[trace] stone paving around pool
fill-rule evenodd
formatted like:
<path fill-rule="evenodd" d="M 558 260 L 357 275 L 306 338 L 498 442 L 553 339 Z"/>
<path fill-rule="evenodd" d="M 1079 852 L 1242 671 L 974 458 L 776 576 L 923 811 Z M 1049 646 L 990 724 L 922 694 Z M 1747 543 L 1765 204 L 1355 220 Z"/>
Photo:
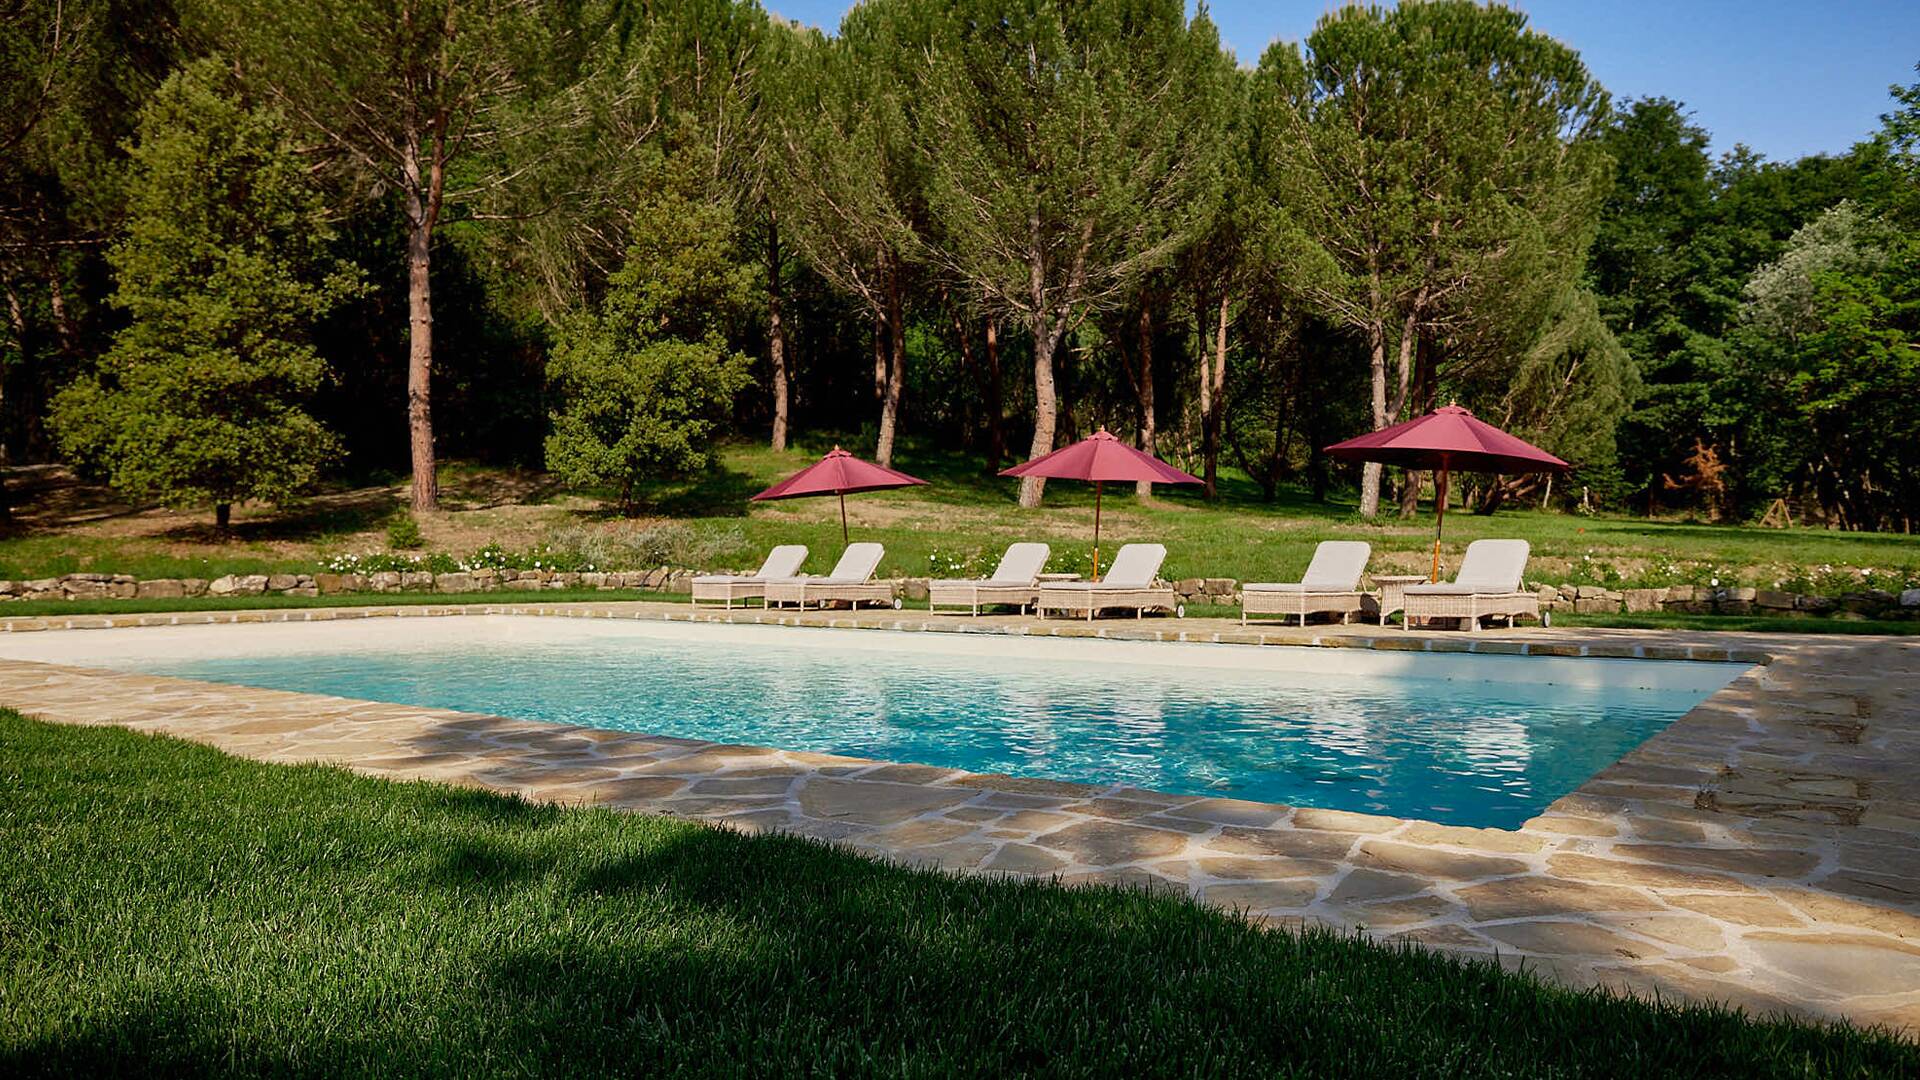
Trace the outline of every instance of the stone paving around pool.
<path fill-rule="evenodd" d="M 1373 628 L 1251 628 L 1217 620 L 1104 620 L 1091 625 L 1004 617 L 973 620 L 891 612 L 866 615 L 690 612 L 686 605 L 633 603 L 297 610 L 0 620 L 0 629 L 502 614 L 795 623 L 903 630 L 1085 634 L 1327 646 L 1746 660 L 1758 666 L 1517 831 L 1470 829 L 1351 813 L 1011 777 L 688 740 L 19 661 L 0 661 L 0 702 L 46 720 L 166 732 L 264 762 L 334 762 L 371 775 L 461 783 L 561 802 L 603 805 L 817 837 L 888 857 L 958 870 L 1166 887 L 1288 926 L 1307 920 L 1528 966 L 1564 980 L 1920 1031 L 1920 642 L 1899 639 L 1585 630 L 1420 635 Z"/>

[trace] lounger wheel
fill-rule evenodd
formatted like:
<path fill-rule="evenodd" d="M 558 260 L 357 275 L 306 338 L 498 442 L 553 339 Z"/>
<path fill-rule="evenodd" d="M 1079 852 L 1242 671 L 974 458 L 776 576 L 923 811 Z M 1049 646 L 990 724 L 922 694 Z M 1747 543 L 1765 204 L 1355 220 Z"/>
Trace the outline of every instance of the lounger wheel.
<path fill-rule="evenodd" d="M 899 597 L 895 597 L 892 602 L 892 607 L 896 610 L 900 610 L 904 607 L 903 599 Z"/>
<path fill-rule="evenodd" d="M 1540 625 L 1544 628 L 1551 628 L 1552 618 L 1550 611 L 1542 611 L 1540 614 Z"/>
<path fill-rule="evenodd" d="M 1176 618 L 1185 618 L 1185 605 L 1183 604 L 1177 604 L 1175 608 L 1175 614 Z"/>

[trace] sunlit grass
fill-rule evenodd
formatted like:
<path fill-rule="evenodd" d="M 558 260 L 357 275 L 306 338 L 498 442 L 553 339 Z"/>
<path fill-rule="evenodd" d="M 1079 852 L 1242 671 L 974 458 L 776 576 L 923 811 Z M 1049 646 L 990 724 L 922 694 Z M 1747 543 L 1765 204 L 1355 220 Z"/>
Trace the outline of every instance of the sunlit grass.
<path fill-rule="evenodd" d="M 710 1074 L 1424 1076 L 1855 1076 L 1911 1074 L 1920 1064 L 1913 1045 L 1888 1036 L 1561 989 L 1493 967 L 1319 932 L 1272 931 L 1168 895 L 952 877 L 891 866 L 795 838 L 742 836 L 677 820 L 542 806 L 469 790 L 368 779 L 333 769 L 255 764 L 185 743 L 117 730 L 51 727 L 0 711 L 0 1070 L 9 1076 L 163 1074 L 445 1075 Z"/>
<path fill-rule="evenodd" d="M 1733 582 L 1770 586 L 1782 567 L 1813 569 L 1829 565 L 1920 574 L 1920 537 L 1800 528 L 1776 529 L 1618 516 L 1583 516 L 1513 506 L 1485 517 L 1456 508 L 1448 517 L 1443 555 L 1450 569 L 1471 539 L 1521 536 L 1533 544 L 1532 578 L 1557 582 L 1606 580 L 1609 569 L 1632 577 L 1673 562 Z M 1128 485 L 1109 485 L 1103 501 L 1102 546 L 1109 555 L 1127 541 L 1151 541 L 1167 545 L 1166 576 L 1266 580 L 1296 579 L 1321 539 L 1364 539 L 1375 547 L 1375 570 L 1427 570 L 1434 523 L 1429 505 L 1412 519 L 1360 520 L 1349 492 L 1321 504 L 1298 488 L 1283 487 L 1270 503 L 1242 473 L 1228 467 L 1217 502 L 1209 502 L 1194 488 L 1159 485 L 1150 500 L 1139 500 Z M 995 554 L 1016 540 L 1042 540 L 1084 562 L 1093 537 L 1094 495 L 1087 483 L 1050 482 L 1042 508 L 1022 511 L 1015 503 L 1016 481 L 989 475 L 978 455 L 909 440 L 895 464 L 931 482 L 925 487 L 853 495 L 846 500 L 854 539 L 884 543 L 883 576 L 928 575 L 931 555 Z M 313 572 L 323 553 L 340 550 L 341 536 L 378 520 L 396 504 L 390 499 L 341 511 L 333 521 L 318 505 L 294 512 L 278 530 L 269 520 L 248 520 L 244 539 L 220 545 L 109 537 L 69 532 L 27 534 L 0 539 L 0 576 L 21 580 L 78 571 L 131 573 L 139 577 L 216 577 L 224 573 Z M 838 503 L 830 497 L 752 504 L 750 495 L 815 460 L 835 443 L 831 436 L 809 437 L 794 449 L 778 454 L 759 444 L 734 443 L 722 448 L 715 468 L 695 479 L 644 486 L 637 495 L 646 518 L 679 520 L 720 545 L 708 570 L 755 566 L 771 544 L 799 542 L 809 546 L 808 572 L 828 571 L 842 548 Z M 485 505 L 491 497 L 552 503 L 556 489 L 537 475 L 454 464 L 445 469 L 449 490 L 466 493 L 449 505 Z M 610 511 L 580 507 L 550 507 L 553 518 L 612 528 L 624 526 Z"/>

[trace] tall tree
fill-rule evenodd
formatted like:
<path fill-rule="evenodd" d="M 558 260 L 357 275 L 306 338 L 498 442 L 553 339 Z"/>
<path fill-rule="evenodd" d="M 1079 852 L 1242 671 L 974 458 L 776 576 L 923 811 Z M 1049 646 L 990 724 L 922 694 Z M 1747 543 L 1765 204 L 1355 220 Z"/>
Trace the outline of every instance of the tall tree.
<path fill-rule="evenodd" d="M 195 28 L 233 54 L 246 81 L 260 88 L 372 189 L 394 193 L 404 212 L 407 231 L 408 335 L 407 392 L 412 506 L 418 512 L 437 508 L 436 457 L 432 414 L 433 306 L 431 275 L 434 236 L 448 208 L 498 191 L 523 169 L 487 155 L 510 135 L 514 98 L 565 80 L 586 38 L 583 6 L 558 0 L 347 0 L 289 5 L 267 0 L 195 0 Z"/>
<path fill-rule="evenodd" d="M 1848 529 L 1911 529 L 1920 500 L 1920 415 L 1911 405 L 1920 394 L 1920 243 L 1882 215 L 1844 201 L 1796 231 L 1780 259 L 1759 268 L 1747 282 L 1741 325 L 1715 382 L 1713 422 L 1739 437 L 1741 485 L 1762 495 L 1782 493 L 1797 485 L 1810 492 L 1830 519 Z"/>
<path fill-rule="evenodd" d="M 164 1 L 130 6 L 126 0 L 21 0 L 0 6 L 0 305 L 0 467 L 11 462 L 13 450 L 42 455 L 50 446 L 43 420 L 47 402 L 105 342 L 119 320 L 99 299 L 105 272 L 101 257 L 122 213 L 123 145 L 131 134 L 142 102 L 176 65 L 178 42 L 172 5 Z M 8 515 L 4 484 L 0 484 L 0 520 Z"/>
<path fill-rule="evenodd" d="M 1304 46 L 1276 45 L 1263 57 L 1260 127 L 1270 146 L 1264 155 L 1295 236 L 1290 268 L 1301 290 L 1368 342 L 1370 407 L 1376 429 L 1399 419 L 1414 390 L 1416 348 L 1422 334 L 1444 334 L 1458 323 L 1502 317 L 1468 301 L 1489 279 L 1522 280 L 1504 267 L 1519 257 L 1576 259 L 1606 172 L 1594 137 L 1607 112 L 1607 99 L 1572 49 L 1528 27 L 1526 15 L 1504 7 L 1457 0 L 1432 0 L 1385 8 L 1348 6 L 1322 17 Z M 1370 463 L 1363 472 L 1360 511 L 1370 517 L 1378 511 L 1381 468 Z M 1565 285 L 1538 290 L 1549 299 Z"/>
<path fill-rule="evenodd" d="M 947 10 L 930 51 L 917 139 L 929 163 L 929 197 L 937 262 L 1023 326 L 1032 339 L 1035 411 L 1032 456 L 1052 450 L 1059 406 L 1054 359 L 1066 335 L 1088 315 L 1123 301 L 1143 275 L 1167 263 L 1211 217 L 1217 191 L 1223 107 L 1217 30 L 1203 12 L 1189 22 L 1179 0 L 1005 3 L 995 0 L 969 0 Z M 1038 506 L 1045 481 L 1026 477 L 1021 485 L 1020 505 Z"/>
<path fill-rule="evenodd" d="M 63 451 L 125 492 L 175 505 L 214 505 L 219 528 L 228 527 L 231 504 L 250 500 L 285 502 L 313 481 L 337 448 L 331 435 L 302 408 L 327 371 L 306 335 L 311 322 L 358 288 L 358 270 L 331 257 L 324 204 L 278 112 L 249 108 L 224 93 L 221 63 L 204 60 L 169 79 L 143 108 L 127 184 L 129 218 L 126 234 L 109 255 L 116 277 L 115 303 L 131 318 L 95 371 L 57 396 L 51 417 Z"/>
<path fill-rule="evenodd" d="M 1230 327 L 1266 272 L 1263 264 L 1274 256 L 1274 232 L 1285 210 L 1261 199 L 1254 184 L 1253 128 L 1248 109 L 1251 81 L 1247 74 L 1225 64 L 1215 77 L 1221 79 L 1227 110 L 1221 168 L 1223 197 L 1210 225 L 1178 259 L 1175 276 L 1183 284 L 1194 319 L 1196 387 L 1204 493 L 1210 499 L 1217 496 L 1218 464 L 1225 424 L 1230 408 L 1228 366 Z"/>
<path fill-rule="evenodd" d="M 874 389 L 881 408 L 875 459 L 889 465 L 893 455 L 906 376 L 905 337 L 907 276 L 917 249 L 915 237 L 923 184 L 922 166 L 910 139 L 907 90 L 911 60 L 925 39 L 925 11 L 907 0 L 876 0 L 849 11 L 836 38 L 828 40 L 814 34 L 797 53 L 789 75 L 790 89 L 778 112 L 786 182 L 787 236 L 813 269 L 864 306 L 873 326 Z"/>
<path fill-rule="evenodd" d="M 687 164 L 701 165 L 700 157 L 668 160 L 633 214 L 632 245 L 595 311 L 571 316 L 562 323 L 548 372 L 561 399 L 546 446 L 547 467 L 575 486 L 610 484 L 619 488 L 621 510 L 631 510 L 634 486 L 644 479 L 680 475 L 706 466 L 715 433 L 732 399 L 747 383 L 748 357 L 727 347 L 724 332 L 732 316 L 750 306 L 755 268 L 735 258 L 735 227 L 727 207 L 706 197 L 704 177 L 687 173 Z"/>

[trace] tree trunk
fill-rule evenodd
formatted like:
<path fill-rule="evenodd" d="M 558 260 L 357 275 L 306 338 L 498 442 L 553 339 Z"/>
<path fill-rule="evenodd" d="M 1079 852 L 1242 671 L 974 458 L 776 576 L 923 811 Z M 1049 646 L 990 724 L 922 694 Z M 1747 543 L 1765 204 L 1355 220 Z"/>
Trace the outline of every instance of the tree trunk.
<path fill-rule="evenodd" d="M 0 522 L 10 523 L 13 519 L 11 494 L 7 473 L 11 465 L 9 442 L 10 426 L 6 423 L 5 370 L 0 368 Z M 27 326 L 23 306 L 11 280 L 4 287 L 8 303 L 9 324 L 22 362 L 26 362 L 30 357 Z"/>
<path fill-rule="evenodd" d="M 1398 345 L 1397 389 L 1391 404 L 1388 400 L 1385 325 L 1377 319 L 1368 328 L 1370 356 L 1371 396 L 1374 430 L 1384 429 L 1396 420 L 1404 406 L 1410 389 L 1413 336 L 1424 301 L 1418 297 L 1406 317 Z M 1379 512 L 1382 465 L 1370 461 L 1364 466 L 1359 512 L 1364 517 L 1376 517 Z"/>
<path fill-rule="evenodd" d="M 873 385 L 875 401 L 885 402 L 888 365 L 887 347 L 888 339 L 885 304 L 875 307 L 874 313 L 873 364 L 874 364 Z"/>
<path fill-rule="evenodd" d="M 221 502 L 215 504 L 216 530 L 223 535 L 231 531 L 231 503 Z"/>
<path fill-rule="evenodd" d="M 887 312 L 885 326 L 887 332 L 888 358 L 876 457 L 876 463 L 891 468 L 904 380 L 904 326 L 902 292 L 898 263 L 888 278 Z"/>
<path fill-rule="evenodd" d="M 781 274 L 782 258 L 778 235 L 777 216 L 769 209 L 767 261 L 768 277 L 769 345 L 773 402 L 771 448 L 777 452 L 787 449 L 789 433 L 789 378 L 783 324 Z"/>
<path fill-rule="evenodd" d="M 1033 345 L 1034 359 L 1035 411 L 1034 431 L 1029 453 L 1029 459 L 1051 452 L 1053 448 L 1058 407 L 1053 360 L 1058 338 L 1049 331 L 1035 333 Z M 1042 477 L 1027 476 L 1022 479 L 1018 505 L 1027 508 L 1039 507 L 1046 482 Z"/>
<path fill-rule="evenodd" d="M 1211 500 L 1217 496 L 1217 467 L 1225 409 L 1224 397 L 1227 342 L 1230 297 L 1223 292 L 1219 305 L 1218 318 L 1210 368 L 1203 354 L 1202 375 L 1202 444 L 1204 489 L 1206 497 Z"/>
<path fill-rule="evenodd" d="M 407 258 L 409 293 L 409 351 L 407 390 L 410 451 L 412 473 L 411 504 L 414 513 L 435 511 L 438 506 L 435 450 L 431 411 L 431 375 L 433 348 L 433 324 L 430 281 L 431 241 L 440 207 L 444 176 L 440 153 L 443 136 L 435 134 L 428 176 L 422 185 L 417 146 L 412 148 L 405 167 L 411 184 L 405 195 L 409 230 Z"/>
<path fill-rule="evenodd" d="M 961 443 L 963 448 L 970 450 L 976 445 L 977 429 L 974 422 L 971 391 L 974 380 L 978 378 L 978 367 L 963 311 L 953 302 L 949 289 L 943 286 L 938 290 L 942 306 L 948 313 L 960 357 L 961 379 L 961 391 L 957 405 L 961 432 Z"/>
<path fill-rule="evenodd" d="M 65 357 L 78 355 L 78 335 L 66 300 L 63 279 L 58 265 L 54 264 L 48 276 L 49 303 L 60 351 Z"/>
<path fill-rule="evenodd" d="M 988 432 L 988 472 L 998 472 L 1005 455 L 1003 424 L 1003 408 L 1002 379 L 999 348 L 999 321 L 997 317 L 990 317 L 986 320 L 985 341 L 985 352 L 987 364 Z"/>
<path fill-rule="evenodd" d="M 1370 369 L 1370 402 L 1374 431 L 1386 426 L 1386 346 L 1384 325 L 1376 319 L 1367 328 Z M 1379 508 L 1382 466 L 1376 462 L 1366 462 L 1363 466 L 1358 512 L 1362 517 L 1371 518 L 1377 515 Z"/>
<path fill-rule="evenodd" d="M 1140 412 L 1139 448 L 1149 454 L 1154 453 L 1156 434 L 1154 375 L 1152 345 L 1153 330 L 1150 299 L 1143 295 L 1138 324 L 1138 392 Z M 1136 496 L 1142 499 L 1151 497 L 1153 485 L 1150 481 L 1137 481 Z"/>

